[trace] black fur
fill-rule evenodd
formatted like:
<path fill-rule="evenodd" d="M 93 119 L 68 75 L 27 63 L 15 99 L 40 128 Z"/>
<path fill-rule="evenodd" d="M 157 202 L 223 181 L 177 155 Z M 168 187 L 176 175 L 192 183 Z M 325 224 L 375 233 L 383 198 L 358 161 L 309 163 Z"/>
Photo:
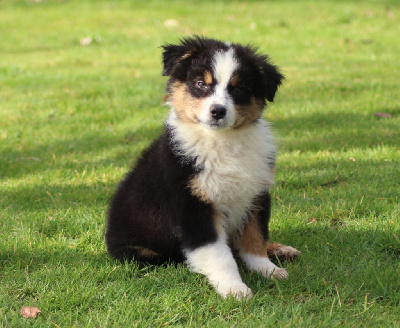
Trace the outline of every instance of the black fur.
<path fill-rule="evenodd" d="M 263 238 L 265 242 L 269 241 L 269 224 L 271 213 L 271 197 L 269 192 L 265 192 L 264 194 L 260 196 L 257 202 L 259 204 L 258 207 L 260 210 L 258 213 L 258 219 L 259 229 Z"/>
<path fill-rule="evenodd" d="M 108 224 L 106 234 L 106 240 L 109 252 L 113 257 L 121 259 L 132 259 L 153 263 L 158 263 L 170 260 L 179 262 L 183 260 L 182 247 L 191 249 L 214 241 L 217 236 L 212 221 L 212 209 L 210 204 L 206 204 L 192 195 L 187 187 L 187 183 L 192 175 L 196 172 L 192 163 L 175 154 L 172 149 L 175 145 L 171 143 L 170 132 L 167 128 L 165 133 L 144 152 L 135 167 L 120 184 L 112 200 L 108 216 Z M 137 246 L 150 250 L 159 255 L 149 256 L 138 250 Z"/>

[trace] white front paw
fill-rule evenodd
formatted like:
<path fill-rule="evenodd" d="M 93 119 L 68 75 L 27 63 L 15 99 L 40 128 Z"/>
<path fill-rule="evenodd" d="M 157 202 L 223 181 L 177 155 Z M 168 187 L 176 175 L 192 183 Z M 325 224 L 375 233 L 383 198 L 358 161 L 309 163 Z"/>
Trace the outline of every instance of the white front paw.
<path fill-rule="evenodd" d="M 287 273 L 286 269 L 277 267 L 272 273 L 271 275 L 271 279 L 275 278 L 280 280 L 289 278 L 288 277 L 288 271 Z"/>
<path fill-rule="evenodd" d="M 244 261 L 249 269 L 261 273 L 264 277 L 273 279 L 274 278 L 281 279 L 285 279 L 289 276 L 286 270 L 277 266 L 266 257 L 253 255 L 248 253 L 242 253 L 241 256 Z"/>
<path fill-rule="evenodd" d="M 236 282 L 229 282 L 219 283 L 216 287 L 217 291 L 222 297 L 226 298 L 231 295 L 235 297 L 236 299 L 240 301 L 242 299 L 249 299 L 252 297 L 252 293 L 251 289 L 247 287 L 244 283 L 234 281 Z"/>

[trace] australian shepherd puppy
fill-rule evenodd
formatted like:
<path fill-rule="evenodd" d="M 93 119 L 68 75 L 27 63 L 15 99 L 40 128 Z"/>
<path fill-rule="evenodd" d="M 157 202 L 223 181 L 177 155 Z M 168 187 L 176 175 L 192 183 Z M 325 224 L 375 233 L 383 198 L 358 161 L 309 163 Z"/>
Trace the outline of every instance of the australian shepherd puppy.
<path fill-rule="evenodd" d="M 269 258 L 274 255 L 292 259 L 301 252 L 291 247 L 269 242 L 268 227 L 271 205 L 269 190 L 274 183 L 275 147 L 269 125 L 261 117 L 267 101 L 272 102 L 283 77 L 267 56 L 259 54 L 253 47 L 198 37 L 184 39 L 177 45 L 168 44 L 163 47 L 163 74 L 169 77 L 166 90 L 171 110 L 163 133 L 142 155 L 135 166 L 120 184 L 112 200 L 108 215 L 108 223 L 105 237 L 109 253 L 115 258 L 154 263 L 170 261 L 185 261 L 191 270 L 205 275 L 221 296 L 232 295 L 239 299 L 252 297 L 251 291 L 242 280 L 234 256 L 238 256 L 250 270 L 256 271 L 269 278 L 274 277 L 280 279 L 288 276 L 285 269 L 277 267 Z"/>

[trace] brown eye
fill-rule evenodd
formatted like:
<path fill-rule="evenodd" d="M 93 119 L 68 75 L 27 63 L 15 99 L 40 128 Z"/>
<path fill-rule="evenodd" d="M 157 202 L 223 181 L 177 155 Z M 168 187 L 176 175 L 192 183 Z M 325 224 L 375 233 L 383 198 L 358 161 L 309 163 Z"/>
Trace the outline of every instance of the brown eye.
<path fill-rule="evenodd" d="M 198 80 L 197 85 L 200 89 L 207 90 L 208 90 L 209 86 L 203 81 L 199 81 Z"/>
<path fill-rule="evenodd" d="M 233 87 L 232 91 L 231 92 L 233 95 L 238 96 L 242 94 L 243 92 L 243 90 L 239 87 Z"/>

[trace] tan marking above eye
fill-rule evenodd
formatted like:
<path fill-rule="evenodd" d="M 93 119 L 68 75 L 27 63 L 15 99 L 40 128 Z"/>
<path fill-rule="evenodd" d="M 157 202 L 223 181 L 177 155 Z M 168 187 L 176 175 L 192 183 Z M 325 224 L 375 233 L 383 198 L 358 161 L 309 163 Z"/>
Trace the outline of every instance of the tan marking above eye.
<path fill-rule="evenodd" d="M 231 85 L 233 86 L 237 86 L 239 84 L 240 80 L 240 78 L 238 74 L 235 74 L 231 79 Z"/>
<path fill-rule="evenodd" d="M 204 76 L 204 81 L 206 84 L 211 85 L 213 83 L 213 79 L 212 75 L 210 71 L 205 71 Z"/>

